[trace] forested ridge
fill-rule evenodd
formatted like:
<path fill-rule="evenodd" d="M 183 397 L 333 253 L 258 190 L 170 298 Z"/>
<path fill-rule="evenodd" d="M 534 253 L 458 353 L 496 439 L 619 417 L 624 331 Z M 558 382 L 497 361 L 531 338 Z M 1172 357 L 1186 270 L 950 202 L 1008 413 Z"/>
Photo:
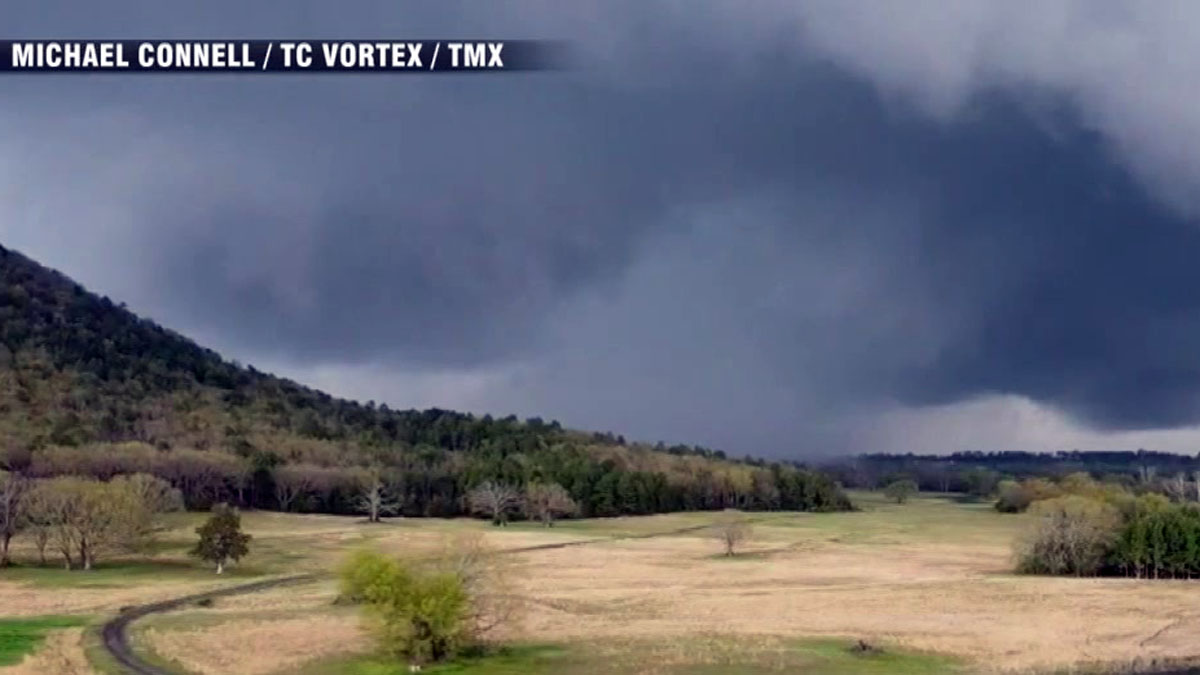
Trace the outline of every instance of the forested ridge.
<path fill-rule="evenodd" d="M 722 452 L 694 446 L 629 443 L 613 433 L 580 433 L 540 419 L 495 418 L 442 410 L 393 410 L 384 405 L 348 401 L 235 363 L 101 296 L 12 250 L 0 247 L 0 434 L 5 468 L 39 478 L 72 473 L 104 479 L 121 474 L 150 473 L 174 484 L 190 507 L 201 508 L 222 500 L 252 507 L 343 513 L 360 510 L 365 485 L 384 489 L 395 512 L 413 515 L 458 515 L 468 508 L 466 493 L 487 480 L 517 487 L 557 483 L 568 491 L 582 515 L 597 516 L 717 508 L 830 510 L 850 507 L 840 489 L 823 474 L 796 465 L 727 459 Z"/>

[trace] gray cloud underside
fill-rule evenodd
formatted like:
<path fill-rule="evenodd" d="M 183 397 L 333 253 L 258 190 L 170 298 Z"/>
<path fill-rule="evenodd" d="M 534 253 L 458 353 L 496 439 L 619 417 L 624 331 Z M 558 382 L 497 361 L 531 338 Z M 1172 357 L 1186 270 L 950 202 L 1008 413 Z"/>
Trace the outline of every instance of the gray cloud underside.
<path fill-rule="evenodd" d="M 876 447 L 881 437 L 853 431 L 866 415 L 943 407 L 998 394 L 1033 401 L 1095 430 L 1174 428 L 1200 422 L 1200 236 L 1187 195 L 1198 173 L 1170 141 L 1189 149 L 1200 124 L 1161 93 L 1154 59 L 1137 50 L 1096 51 L 1093 42 L 1167 30 L 1145 11 L 1085 20 L 1075 4 L 1054 5 L 1044 24 L 968 2 L 940 15 L 915 2 L 905 16 L 889 17 L 872 3 L 761 3 L 744 12 L 725 2 L 697 12 L 692 4 L 503 4 L 488 9 L 367 3 L 350 13 L 321 3 L 292 3 L 294 14 L 211 5 L 185 16 L 158 3 L 83 12 L 71 24 L 46 8 L 15 10 L 11 35 L 266 36 L 484 35 L 573 37 L 583 66 L 570 74 L 472 78 L 12 78 L 0 109 L 0 234 L 6 242 L 233 356 L 270 365 L 346 393 L 417 406 L 425 402 L 565 417 L 571 423 L 773 454 Z M 1096 61 L 1140 81 L 1147 111 L 1136 108 L 1087 67 Z"/>

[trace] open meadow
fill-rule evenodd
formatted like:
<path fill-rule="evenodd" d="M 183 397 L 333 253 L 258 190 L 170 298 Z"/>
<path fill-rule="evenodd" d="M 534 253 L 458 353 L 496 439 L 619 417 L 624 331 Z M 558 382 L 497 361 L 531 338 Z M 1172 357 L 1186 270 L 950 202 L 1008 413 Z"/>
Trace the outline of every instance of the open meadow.
<path fill-rule="evenodd" d="M 550 529 L 523 522 L 499 529 L 475 520 L 395 519 L 374 525 L 349 517 L 247 512 L 242 525 L 254 537 L 249 557 L 220 577 L 185 556 L 201 514 L 175 514 L 152 552 L 138 559 L 109 561 L 88 572 L 35 567 L 30 549 L 16 549 L 23 565 L 0 573 L 0 673 L 113 672 L 94 635 L 97 622 L 129 606 L 278 575 L 317 571 L 317 580 L 223 599 L 141 619 L 132 626 L 134 647 L 153 661 L 180 673 L 310 673 L 383 674 L 409 671 L 376 656 L 355 607 L 340 603 L 332 572 L 347 553 L 366 544 L 401 554 L 433 553 L 454 533 L 481 532 L 492 549 L 504 552 L 520 614 L 494 638 L 507 647 L 492 654 L 424 670 L 450 673 L 740 673 L 785 672 L 844 673 L 1038 672 L 1147 668 L 1200 654 L 1200 583 L 1179 581 L 1019 576 L 1012 574 L 1011 543 L 1027 516 L 998 514 L 990 505 L 925 495 L 901 506 L 865 492 L 855 495 L 857 513 L 754 513 L 754 535 L 732 559 L 722 555 L 721 546 L 704 528 L 717 514 L 695 513 L 563 522 Z M 849 648 L 860 639 L 880 649 L 859 654 Z"/>

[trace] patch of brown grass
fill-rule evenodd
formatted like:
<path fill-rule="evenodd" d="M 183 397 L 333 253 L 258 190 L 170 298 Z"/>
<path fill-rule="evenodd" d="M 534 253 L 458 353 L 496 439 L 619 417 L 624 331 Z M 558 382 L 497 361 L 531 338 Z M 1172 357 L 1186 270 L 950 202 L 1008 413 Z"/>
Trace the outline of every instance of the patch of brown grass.
<path fill-rule="evenodd" d="M 496 638 L 540 643 L 577 641 L 615 645 L 733 635 L 777 650 L 781 641 L 812 636 L 839 636 L 961 656 L 982 670 L 1064 669 L 1086 664 L 1146 664 L 1187 658 L 1200 652 L 1200 582 L 1031 577 L 1011 575 L 1011 541 L 1022 519 L 981 508 L 921 499 L 909 505 L 842 514 L 773 514 L 755 525 L 755 536 L 738 556 L 726 559 L 705 532 L 645 539 L 609 541 L 511 555 L 520 569 L 511 591 L 528 610 Z M 305 661 L 370 647 L 353 608 L 333 606 L 337 584 L 326 581 L 218 600 L 212 608 L 194 608 L 146 620 L 141 636 L 158 654 L 201 672 L 262 673 L 292 669 Z M 296 556 L 289 569 L 331 569 L 351 550 L 368 542 L 400 555 L 435 553 L 449 534 L 480 531 L 492 548 L 503 549 L 596 538 L 658 527 L 661 532 L 704 521 L 711 513 L 591 522 L 549 531 L 530 528 L 493 528 L 476 520 L 398 520 L 373 526 L 355 518 L 247 513 L 247 528 L 262 548 Z M 28 615 L 92 611 L 195 591 L 166 582 L 141 589 L 41 589 L 0 582 L 0 605 Z M 722 642 L 714 638 L 713 663 L 721 662 Z M 668 649 L 655 658 L 674 663 Z"/>
<path fill-rule="evenodd" d="M 356 620 L 349 616 L 316 614 L 293 618 L 278 618 L 274 620 L 238 619 L 190 629 L 172 629 L 149 628 L 139 633 L 138 642 L 147 646 L 154 652 L 176 662 L 191 671 L 204 674 L 222 674 L 261 675 L 274 672 L 291 672 L 296 666 L 313 660 L 369 649 L 370 643 Z"/>
<path fill-rule="evenodd" d="M 125 606 L 144 604 L 190 594 L 209 588 L 222 585 L 219 580 L 206 583 L 185 581 L 177 582 L 159 582 L 143 586 L 65 588 L 41 587 L 15 582 L 0 581 L 0 603 L 4 616 L 10 617 L 51 615 L 112 613 Z"/>
<path fill-rule="evenodd" d="M 520 591 L 535 608 L 509 637 L 552 641 L 681 637 L 705 634 L 794 637 L 834 635 L 883 641 L 915 649 L 959 655 L 991 670 L 1055 669 L 1079 664 L 1177 659 L 1197 654 L 1200 632 L 1200 583 L 1029 577 L 1008 574 L 1008 547 L 933 543 L 918 545 L 856 545 L 827 542 L 813 549 L 777 551 L 767 558 L 713 559 L 712 542 L 697 538 L 673 537 L 528 553 L 526 564 L 539 574 L 526 580 Z"/>

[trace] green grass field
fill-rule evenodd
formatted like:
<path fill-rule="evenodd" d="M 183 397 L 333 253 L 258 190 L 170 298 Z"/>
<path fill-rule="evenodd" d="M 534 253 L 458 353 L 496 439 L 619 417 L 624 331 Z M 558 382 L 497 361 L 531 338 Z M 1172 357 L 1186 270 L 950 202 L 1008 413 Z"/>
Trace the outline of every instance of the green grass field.
<path fill-rule="evenodd" d="M 798 514 L 794 517 L 771 521 L 769 525 L 810 531 L 814 536 L 845 543 L 884 544 L 923 542 L 974 542 L 985 544 L 1008 542 L 1023 521 L 1022 517 L 998 514 L 990 502 L 963 501 L 960 495 L 924 494 L 903 504 L 896 504 L 877 492 L 851 491 L 852 502 L 861 510 L 856 512 L 821 514 Z"/>
<path fill-rule="evenodd" d="M 41 566 L 21 565 L 10 567 L 4 571 L 2 579 L 39 587 L 65 589 L 76 588 L 87 589 L 123 588 L 141 584 L 171 582 L 211 582 L 213 571 L 193 562 L 166 559 L 150 561 L 121 559 L 116 561 L 100 562 L 90 571 L 68 570 L 56 565 Z M 244 580 L 262 575 L 264 571 L 255 567 L 235 567 L 223 576 L 231 580 Z"/>
<path fill-rule="evenodd" d="M 20 619 L 0 619 L 0 666 L 16 665 L 28 654 L 34 651 L 44 640 L 48 632 L 52 630 L 80 626 L 86 624 L 90 618 L 85 616 L 46 616 Z"/>

